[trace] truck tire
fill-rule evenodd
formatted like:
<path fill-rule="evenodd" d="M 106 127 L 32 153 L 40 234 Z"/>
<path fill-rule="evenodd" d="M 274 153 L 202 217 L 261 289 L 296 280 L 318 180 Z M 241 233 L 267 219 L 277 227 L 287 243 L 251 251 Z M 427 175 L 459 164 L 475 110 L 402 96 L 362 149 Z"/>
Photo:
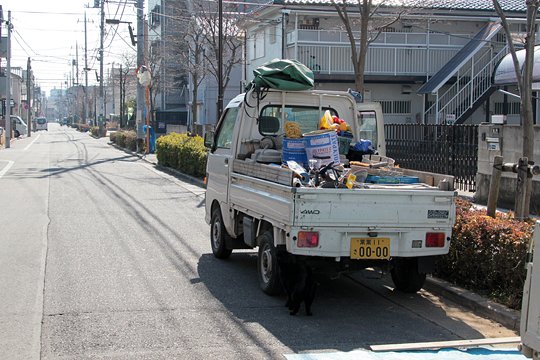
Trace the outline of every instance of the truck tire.
<path fill-rule="evenodd" d="M 396 289 L 399 291 L 406 293 L 415 293 L 423 287 L 427 274 L 418 272 L 418 262 L 417 258 L 395 258 L 393 261 L 393 267 L 391 271 L 391 276 Z"/>
<path fill-rule="evenodd" d="M 17 138 L 20 136 L 20 132 L 18 130 L 14 130 L 14 137 Z"/>
<path fill-rule="evenodd" d="M 282 290 L 277 267 L 278 267 L 276 253 L 277 251 L 274 245 L 273 236 L 271 231 L 265 231 L 256 239 L 259 245 L 257 267 L 258 265 L 258 275 L 260 287 L 263 292 L 269 295 L 279 295 Z"/>
<path fill-rule="evenodd" d="M 212 210 L 211 218 L 210 231 L 211 245 L 212 251 L 215 257 L 219 259 L 224 259 L 228 258 L 231 254 L 233 250 L 226 248 L 226 237 L 229 236 L 224 226 L 223 221 L 219 207 L 217 207 Z"/>

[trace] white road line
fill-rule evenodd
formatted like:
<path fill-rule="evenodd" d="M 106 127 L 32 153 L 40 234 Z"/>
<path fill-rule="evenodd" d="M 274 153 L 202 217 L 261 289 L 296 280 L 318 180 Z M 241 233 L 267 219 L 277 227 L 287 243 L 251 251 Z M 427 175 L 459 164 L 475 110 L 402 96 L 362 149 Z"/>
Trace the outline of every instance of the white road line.
<path fill-rule="evenodd" d="M 11 167 L 14 163 L 14 161 L 6 160 L 0 160 L 1 161 L 6 161 L 9 163 L 1 170 L 0 171 L 0 178 L 2 178 L 7 172 Z"/>
<path fill-rule="evenodd" d="M 36 138 L 22 150 L 25 151 L 29 149 L 39 138 L 41 135 L 42 134 L 38 134 Z"/>

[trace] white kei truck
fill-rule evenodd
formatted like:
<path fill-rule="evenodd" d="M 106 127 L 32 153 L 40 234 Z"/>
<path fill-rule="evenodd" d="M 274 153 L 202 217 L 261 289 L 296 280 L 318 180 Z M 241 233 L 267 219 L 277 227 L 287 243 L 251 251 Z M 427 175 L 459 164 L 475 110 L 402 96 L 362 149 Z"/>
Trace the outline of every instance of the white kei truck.
<path fill-rule="evenodd" d="M 316 90 L 292 91 L 270 90 L 264 93 L 251 90 L 234 98 L 225 109 L 215 131 L 206 133 L 205 143 L 209 150 L 207 161 L 205 219 L 210 226 L 211 247 L 215 258 L 229 258 L 233 249 L 258 248 L 258 273 L 260 288 L 272 296 L 281 292 L 276 253 L 282 250 L 311 262 L 329 264 L 340 272 L 374 268 L 389 270 L 396 288 L 400 291 L 414 293 L 422 288 L 427 273 L 432 272 L 437 257 L 448 253 L 452 230 L 455 220 L 455 192 L 453 188 L 454 177 L 403 169 L 404 174 L 417 176 L 421 181 L 416 184 L 366 184 L 360 188 L 325 188 L 309 186 L 294 186 L 296 177 L 293 171 L 280 165 L 279 159 L 264 159 L 268 148 L 273 146 L 273 153 L 281 151 L 285 121 L 297 121 L 303 133 L 319 129 L 319 121 L 326 110 L 347 121 L 353 134 L 353 144 L 359 139 L 369 139 L 380 155 L 385 155 L 385 143 L 382 110 L 379 103 L 358 103 L 349 92 Z"/>

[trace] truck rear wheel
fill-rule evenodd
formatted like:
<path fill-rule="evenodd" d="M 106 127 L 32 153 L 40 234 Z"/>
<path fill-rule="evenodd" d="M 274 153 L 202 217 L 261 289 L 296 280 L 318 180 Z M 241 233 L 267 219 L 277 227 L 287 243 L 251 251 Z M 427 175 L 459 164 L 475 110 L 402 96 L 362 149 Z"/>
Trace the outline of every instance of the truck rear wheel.
<path fill-rule="evenodd" d="M 258 267 L 258 277 L 260 286 L 263 292 L 269 295 L 276 295 L 280 294 L 282 289 L 279 277 L 276 253 L 277 251 L 274 245 L 273 236 L 271 231 L 265 231 L 258 237 L 257 241 L 259 245 L 258 254 L 258 259 L 257 263 Z"/>
<path fill-rule="evenodd" d="M 391 276 L 396 289 L 402 292 L 409 293 L 415 293 L 423 287 L 427 274 L 419 273 L 418 268 L 418 262 L 417 258 L 395 258 L 393 261 L 393 267 L 391 271 Z"/>
<path fill-rule="evenodd" d="M 224 259 L 228 258 L 231 254 L 233 250 L 226 248 L 226 237 L 229 236 L 224 226 L 223 221 L 219 207 L 217 207 L 212 210 L 211 223 L 211 231 L 210 235 L 211 239 L 211 245 L 212 251 L 215 257 L 220 259 Z"/>

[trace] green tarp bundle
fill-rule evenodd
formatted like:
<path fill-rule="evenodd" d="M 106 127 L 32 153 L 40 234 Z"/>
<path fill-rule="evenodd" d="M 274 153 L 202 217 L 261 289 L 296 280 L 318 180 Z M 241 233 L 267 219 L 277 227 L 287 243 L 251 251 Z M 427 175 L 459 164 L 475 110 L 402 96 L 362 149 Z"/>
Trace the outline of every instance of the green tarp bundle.
<path fill-rule="evenodd" d="M 313 89 L 314 85 L 314 76 L 312 71 L 303 64 L 295 60 L 281 59 L 274 59 L 253 70 L 254 75 L 255 77 L 252 84 L 257 87 L 270 88 L 293 91 Z"/>

